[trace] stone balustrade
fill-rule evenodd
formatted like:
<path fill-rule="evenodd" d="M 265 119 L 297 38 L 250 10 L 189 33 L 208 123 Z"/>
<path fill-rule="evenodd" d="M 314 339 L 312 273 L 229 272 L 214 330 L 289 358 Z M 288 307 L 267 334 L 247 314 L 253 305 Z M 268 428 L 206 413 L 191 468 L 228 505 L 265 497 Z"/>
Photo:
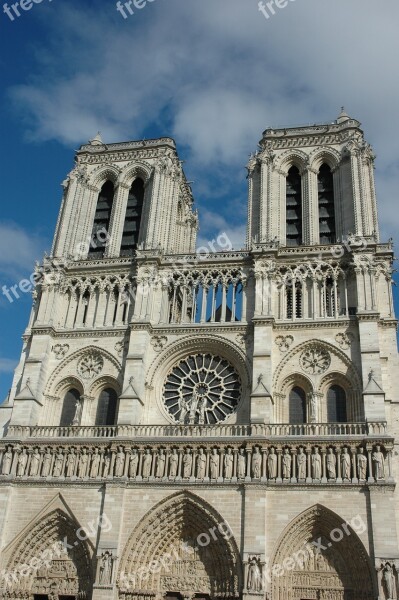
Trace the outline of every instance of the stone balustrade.
<path fill-rule="evenodd" d="M 205 425 L 128 425 L 106 426 L 71 426 L 67 427 L 53 426 L 20 426 L 16 425 L 8 427 L 7 438 L 11 439 L 46 438 L 144 438 L 206 438 L 213 439 L 226 438 L 261 437 L 265 438 L 274 437 L 328 437 L 343 436 L 347 437 L 366 436 L 387 436 L 387 422 L 368 422 L 366 423 L 318 423 L 296 424 L 264 424 L 234 425 L 222 424 L 209 426 Z"/>
<path fill-rule="evenodd" d="M 351 443 L 347 441 L 328 442 L 254 443 L 238 443 L 226 444 L 203 441 L 199 443 L 174 442 L 149 444 L 145 442 L 138 443 L 113 441 L 94 444 L 83 441 L 73 444 L 50 444 L 44 440 L 31 442 L 7 443 L 0 446 L 1 481 L 48 480 L 70 481 L 119 480 L 157 483 L 178 481 L 227 483 L 256 482 L 288 484 L 295 483 L 367 484 L 372 483 L 393 483 L 392 468 L 393 438 L 384 438 Z"/>

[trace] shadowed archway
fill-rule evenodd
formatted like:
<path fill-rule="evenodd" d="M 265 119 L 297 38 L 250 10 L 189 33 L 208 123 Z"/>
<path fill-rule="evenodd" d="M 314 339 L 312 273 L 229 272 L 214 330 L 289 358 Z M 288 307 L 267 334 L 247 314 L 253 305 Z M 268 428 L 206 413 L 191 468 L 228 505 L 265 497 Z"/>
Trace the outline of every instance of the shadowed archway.
<path fill-rule="evenodd" d="M 238 549 L 229 528 L 222 518 L 213 508 L 200 498 L 188 492 L 183 492 L 166 499 L 152 509 L 136 528 L 130 537 L 122 556 L 118 577 L 119 599 L 138 600 L 143 597 L 167 597 L 192 596 L 231 599 L 238 598 L 240 587 L 241 565 Z"/>
<path fill-rule="evenodd" d="M 325 600 L 373 600 L 376 596 L 370 560 L 360 539 L 350 524 L 328 509 L 320 505 L 316 505 L 298 516 L 284 531 L 277 545 L 272 564 L 275 569 L 272 579 L 272 591 L 271 600 L 300 600 L 304 599 Z M 361 525 L 360 517 L 355 517 L 354 525 Z"/>

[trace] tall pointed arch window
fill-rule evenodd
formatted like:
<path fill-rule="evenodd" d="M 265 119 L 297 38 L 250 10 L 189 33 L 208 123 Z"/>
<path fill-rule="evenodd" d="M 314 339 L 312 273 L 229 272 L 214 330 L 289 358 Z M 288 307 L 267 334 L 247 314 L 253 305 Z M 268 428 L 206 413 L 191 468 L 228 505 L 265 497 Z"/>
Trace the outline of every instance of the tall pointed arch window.
<path fill-rule="evenodd" d="M 140 227 L 142 215 L 144 195 L 144 181 L 140 178 L 136 178 L 132 184 L 129 193 L 127 205 L 123 232 L 120 255 L 123 256 L 131 256 L 137 247 L 139 238 Z"/>
<path fill-rule="evenodd" d="M 115 425 L 116 421 L 118 397 L 116 391 L 112 388 L 106 388 L 101 392 L 98 400 L 96 416 L 96 426 L 107 425 Z"/>
<path fill-rule="evenodd" d="M 103 185 L 99 194 L 97 204 L 89 250 L 89 256 L 103 257 L 109 238 L 109 234 L 111 215 L 114 196 L 114 184 L 108 180 Z"/>
<path fill-rule="evenodd" d="M 335 422 L 342 423 L 347 422 L 347 402 L 345 390 L 341 386 L 337 385 L 334 385 L 329 388 L 327 395 L 327 414 L 328 422 Z"/>
<path fill-rule="evenodd" d="M 303 389 L 299 387 L 294 387 L 291 391 L 289 395 L 289 424 L 302 424 L 306 422 L 306 395 Z"/>
<path fill-rule="evenodd" d="M 286 242 L 287 246 L 297 246 L 301 245 L 303 240 L 302 231 L 302 185 L 300 172 L 297 167 L 294 166 L 290 168 L 286 181 Z"/>
<path fill-rule="evenodd" d="M 332 244 L 336 242 L 335 206 L 334 205 L 334 194 L 333 175 L 330 168 L 327 164 L 323 164 L 320 168 L 318 176 L 318 196 L 319 218 L 319 226 L 320 244 Z"/>
<path fill-rule="evenodd" d="M 78 412 L 77 408 L 80 402 L 80 398 L 81 394 L 77 389 L 71 389 L 66 392 L 64 397 L 61 416 L 60 422 L 60 426 L 63 427 L 72 426 L 75 418 L 79 411 Z"/>

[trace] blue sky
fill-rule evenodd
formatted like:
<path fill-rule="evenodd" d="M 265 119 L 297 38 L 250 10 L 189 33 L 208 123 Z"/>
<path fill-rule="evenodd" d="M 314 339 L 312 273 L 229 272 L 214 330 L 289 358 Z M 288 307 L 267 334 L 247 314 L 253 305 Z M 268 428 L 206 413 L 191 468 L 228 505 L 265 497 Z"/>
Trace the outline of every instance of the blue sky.
<path fill-rule="evenodd" d="M 106 142 L 170 135 L 176 139 L 200 213 L 200 243 L 225 230 L 237 249 L 244 244 L 246 204 L 245 165 L 266 127 L 332 121 L 343 104 L 351 115 L 359 119 L 377 155 L 376 176 L 383 238 L 396 237 L 399 223 L 396 179 L 399 171 L 398 98 L 397 64 L 399 3 L 395 0 L 386 0 L 383 4 L 368 0 L 291 0 L 267 20 L 258 9 L 258 0 L 153 0 L 125 20 L 116 10 L 115 1 L 44 0 L 12 20 L 0 9 L 0 26 L 2 182 L 0 225 L 0 285 L 12 285 L 32 273 L 34 263 L 50 245 L 61 198 L 60 184 L 72 166 L 74 150 L 100 130 Z M 31 300 L 29 293 L 11 303 L 0 293 L 0 399 L 4 398 L 11 384 L 12 372 L 21 350 L 21 337 L 29 315 Z"/>

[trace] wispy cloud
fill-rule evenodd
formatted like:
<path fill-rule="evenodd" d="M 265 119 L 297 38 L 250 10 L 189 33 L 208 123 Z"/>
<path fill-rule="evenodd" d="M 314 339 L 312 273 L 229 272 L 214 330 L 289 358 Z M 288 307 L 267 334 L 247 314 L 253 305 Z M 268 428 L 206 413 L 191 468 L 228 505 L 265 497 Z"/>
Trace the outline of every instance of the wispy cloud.
<path fill-rule="evenodd" d="M 30 136 L 37 140 L 58 140 L 69 145 L 85 141 L 100 128 L 106 141 L 140 137 L 150 126 L 161 134 L 173 134 L 188 156 L 187 170 L 193 178 L 208 181 L 200 184 L 210 199 L 217 197 L 218 177 L 222 172 L 221 183 L 226 196 L 232 196 L 237 186 L 237 176 L 266 126 L 334 120 L 342 103 L 352 115 L 361 120 L 378 153 L 377 176 L 380 192 L 380 212 L 384 236 L 393 234 L 399 226 L 399 212 L 394 207 L 399 152 L 397 99 L 399 83 L 392 75 L 396 70 L 396 23 L 399 17 L 399 3 L 387 0 L 383 8 L 370 0 L 334 0 L 334 12 L 329 3 L 313 0 L 291 3 L 268 22 L 258 11 L 257 3 L 246 0 L 183 0 L 179 2 L 148 3 L 145 9 L 124 21 L 117 14 L 113 3 L 91 9 L 76 5 L 59 5 L 57 11 L 46 14 L 51 44 L 46 52 L 36 49 L 36 64 L 31 81 L 10 89 L 10 96 L 26 120 Z M 224 217 L 233 216 L 230 208 L 221 206 Z M 244 194 L 244 172 L 240 171 L 241 188 Z M 241 227 L 233 218 L 233 227 Z"/>
<path fill-rule="evenodd" d="M 41 258 L 46 242 L 37 233 L 27 230 L 12 222 L 4 222 L 0 221 L 0 280 L 5 278 L 10 279 L 17 279 L 32 272 L 34 265 L 34 261 Z"/>

